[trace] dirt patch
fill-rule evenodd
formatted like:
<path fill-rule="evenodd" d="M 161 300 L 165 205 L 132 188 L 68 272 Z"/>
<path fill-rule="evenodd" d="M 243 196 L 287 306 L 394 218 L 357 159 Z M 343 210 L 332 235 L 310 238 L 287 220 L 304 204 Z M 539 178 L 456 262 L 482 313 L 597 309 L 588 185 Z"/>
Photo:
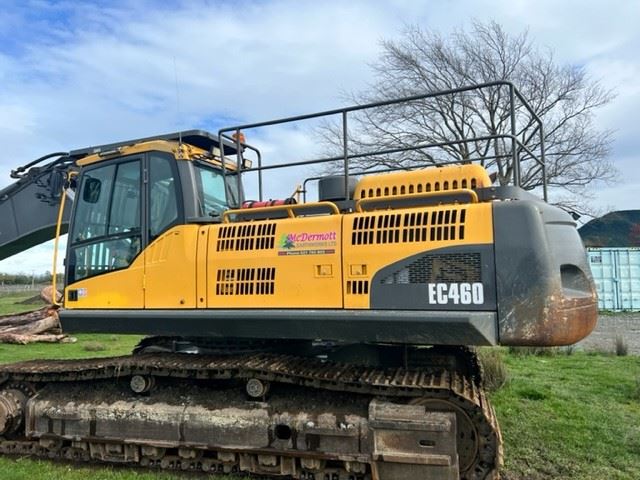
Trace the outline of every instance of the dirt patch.
<path fill-rule="evenodd" d="M 35 305 L 40 304 L 44 305 L 45 303 L 44 301 L 39 294 L 34 296 L 33 296 L 23 300 L 15 302 L 16 305 Z"/>
<path fill-rule="evenodd" d="M 585 339 L 576 345 L 586 351 L 599 351 L 615 353 L 616 342 L 616 338 L 620 337 L 624 341 L 628 348 L 628 353 L 634 355 L 640 355 L 640 312 L 628 312 L 623 313 L 600 315 L 598 319 L 598 324 L 592 333 Z"/>

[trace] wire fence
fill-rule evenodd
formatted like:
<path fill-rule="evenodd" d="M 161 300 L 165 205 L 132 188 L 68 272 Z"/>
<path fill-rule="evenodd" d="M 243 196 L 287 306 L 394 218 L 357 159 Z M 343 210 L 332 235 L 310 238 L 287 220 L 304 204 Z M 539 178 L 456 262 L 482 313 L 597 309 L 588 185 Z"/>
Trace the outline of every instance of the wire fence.
<path fill-rule="evenodd" d="M 33 283 L 34 284 L 0 284 L 0 294 L 5 293 L 11 293 L 34 292 L 38 292 L 49 284 Z"/>

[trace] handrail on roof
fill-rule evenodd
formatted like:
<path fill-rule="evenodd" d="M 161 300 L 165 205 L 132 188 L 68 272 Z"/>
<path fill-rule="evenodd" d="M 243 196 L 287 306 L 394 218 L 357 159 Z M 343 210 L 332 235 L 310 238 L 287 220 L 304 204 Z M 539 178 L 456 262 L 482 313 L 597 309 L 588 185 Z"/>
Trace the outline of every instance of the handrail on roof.
<path fill-rule="evenodd" d="M 543 198 L 547 201 L 547 188 L 543 122 L 512 82 L 504 80 L 495 81 L 406 97 L 363 104 L 347 107 L 259 122 L 241 124 L 223 128 L 218 131 L 218 139 L 221 144 L 224 140 L 235 142 L 241 196 L 242 194 L 242 172 L 258 172 L 259 199 L 262 200 L 263 187 L 262 172 L 266 170 L 339 161 L 343 160 L 345 187 L 345 199 L 348 199 L 349 176 L 354 174 L 349 167 L 349 159 L 364 158 L 379 155 L 447 146 L 475 141 L 488 141 L 501 138 L 511 140 L 511 154 L 489 157 L 483 157 L 472 160 L 506 158 L 511 157 L 513 164 L 513 185 L 521 187 L 520 153 L 524 151 L 540 166 L 543 186 Z M 404 103 L 425 99 L 484 89 L 492 87 L 508 87 L 509 94 L 510 133 L 493 135 L 457 140 L 375 151 L 350 155 L 348 150 L 347 126 L 349 113 L 378 107 Z M 342 155 L 273 165 L 262 165 L 262 159 L 258 151 L 258 167 L 244 168 L 240 135 L 230 136 L 230 132 L 238 133 L 245 130 L 295 122 L 340 114 L 342 123 L 342 140 L 343 150 Z M 537 125 L 523 143 L 517 138 L 516 119 L 516 97 Z M 526 145 L 537 132 L 540 138 L 539 155 L 534 154 Z M 304 181 L 305 186 L 303 190 L 306 194 L 306 183 L 311 180 L 317 180 L 317 177 L 310 177 Z M 458 163 L 460 161 L 453 161 L 439 164 Z M 226 175 L 226 170 L 223 162 L 223 175 Z"/>

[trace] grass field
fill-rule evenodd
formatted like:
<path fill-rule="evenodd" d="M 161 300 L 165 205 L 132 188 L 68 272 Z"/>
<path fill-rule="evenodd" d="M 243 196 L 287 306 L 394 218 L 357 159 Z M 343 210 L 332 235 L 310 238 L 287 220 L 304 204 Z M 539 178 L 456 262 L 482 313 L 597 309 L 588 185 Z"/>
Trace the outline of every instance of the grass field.
<path fill-rule="evenodd" d="M 640 357 L 621 357 L 577 353 L 571 356 L 561 355 L 548 357 L 532 356 L 507 356 L 506 360 L 510 379 L 504 387 L 492 395 L 505 441 L 505 477 L 510 480 L 521 479 L 603 479 L 640 480 L 640 361 Z"/>
<path fill-rule="evenodd" d="M 34 291 L 25 293 L 0 293 L 0 315 L 15 313 L 19 313 L 23 311 L 27 311 L 42 307 L 45 303 L 41 301 L 25 304 L 19 303 L 31 298 L 38 293 Z"/>
<path fill-rule="evenodd" d="M 512 355 L 504 352 L 509 378 L 507 384 L 492 395 L 505 441 L 505 466 L 502 477 L 506 480 L 587 479 L 640 480 L 640 370 L 640 357 L 625 357 L 580 353 L 550 356 Z M 0 478 L 10 480 L 58 479 L 71 480 L 133 480 L 191 478 L 195 476 L 146 472 L 141 470 L 107 467 L 78 467 L 62 463 L 0 457 Z M 80 358 L 127 354 L 141 337 L 118 335 L 78 335 L 76 344 L 0 345 L 0 363 L 34 358 Z M 16 308 L 12 303 L 21 298 L 2 296 L 0 300 L 0 314 Z M 105 349 L 91 352 L 97 345 Z"/>

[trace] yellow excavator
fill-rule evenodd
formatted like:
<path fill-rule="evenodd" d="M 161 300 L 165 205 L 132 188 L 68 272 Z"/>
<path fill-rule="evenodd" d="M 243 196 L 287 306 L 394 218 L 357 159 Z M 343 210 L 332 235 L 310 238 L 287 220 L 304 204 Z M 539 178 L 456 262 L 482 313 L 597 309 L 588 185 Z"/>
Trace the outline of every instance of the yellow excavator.
<path fill-rule="evenodd" d="M 597 315 L 596 293 L 585 253 L 572 216 L 520 187 L 523 154 L 545 174 L 543 143 L 536 152 L 515 132 L 516 118 L 512 107 L 513 134 L 490 136 L 479 140 L 506 139 L 514 177 L 509 185 L 495 186 L 485 167 L 489 158 L 470 159 L 464 163 L 382 171 L 356 170 L 353 160 L 382 153 L 349 154 L 346 118 L 368 109 L 492 88 L 504 88 L 530 112 L 540 138 L 544 138 L 540 119 L 510 82 L 493 83 L 223 129 L 216 134 L 193 130 L 48 155 L 11 172 L 15 182 L 0 192 L 0 260 L 68 231 L 63 302 L 58 313 L 64 332 L 136 333 L 146 335 L 130 356 L 103 359 L 26 362 L 0 366 L 0 453 L 142 465 L 151 468 L 251 474 L 309 480 L 496 479 L 502 459 L 502 443 L 497 420 L 484 392 L 475 346 L 553 346 L 573 344 L 593 330 Z M 344 155 L 282 164 L 264 163 L 260 150 L 246 142 L 242 131 L 329 116 L 342 116 Z M 263 191 L 284 168 L 323 164 L 340 165 L 340 174 L 307 178 L 297 197 L 265 201 Z M 243 187 L 249 174 L 258 179 L 258 200 L 246 200 Z M 441 143 L 400 146 L 385 154 L 446 147 Z M 306 201 L 309 183 L 317 182 L 318 200 Z M 452 140 L 451 145 L 480 139 Z"/>

